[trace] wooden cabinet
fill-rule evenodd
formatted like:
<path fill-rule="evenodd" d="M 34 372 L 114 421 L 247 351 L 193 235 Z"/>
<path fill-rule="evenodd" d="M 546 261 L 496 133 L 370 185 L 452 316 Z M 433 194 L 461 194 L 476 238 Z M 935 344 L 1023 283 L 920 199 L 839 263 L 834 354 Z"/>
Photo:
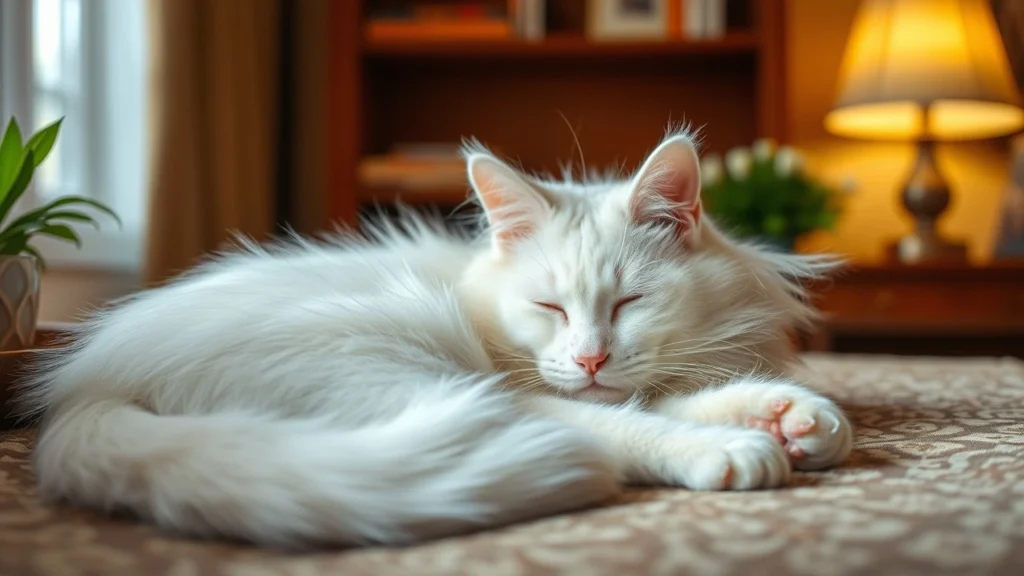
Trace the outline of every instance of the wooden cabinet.
<path fill-rule="evenodd" d="M 843 352 L 864 352 L 908 354 L 967 355 L 1009 355 L 1024 357 L 1024 264 L 1015 262 L 981 267 L 965 266 L 891 266 L 852 268 L 830 283 L 814 287 L 816 303 L 826 316 L 823 326 L 807 338 L 809 349 Z"/>

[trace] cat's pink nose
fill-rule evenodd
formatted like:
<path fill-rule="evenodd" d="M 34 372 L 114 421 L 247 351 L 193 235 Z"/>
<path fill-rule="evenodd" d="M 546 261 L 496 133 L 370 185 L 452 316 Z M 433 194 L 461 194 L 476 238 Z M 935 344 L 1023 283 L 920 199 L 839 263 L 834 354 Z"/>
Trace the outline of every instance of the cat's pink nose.
<path fill-rule="evenodd" d="M 606 351 L 602 351 L 598 353 L 590 355 L 583 355 L 574 357 L 574 361 L 586 371 L 590 375 L 596 374 L 605 363 L 609 355 Z"/>

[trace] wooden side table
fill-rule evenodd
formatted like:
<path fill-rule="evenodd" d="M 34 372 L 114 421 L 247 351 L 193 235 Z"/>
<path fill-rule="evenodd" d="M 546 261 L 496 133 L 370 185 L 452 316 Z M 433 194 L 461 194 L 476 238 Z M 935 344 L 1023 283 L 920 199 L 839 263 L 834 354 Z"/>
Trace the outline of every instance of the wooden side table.
<path fill-rule="evenodd" d="M 940 355 L 1007 355 L 1024 357 L 1024 262 L 1009 262 L 983 266 L 938 265 L 857 267 L 848 270 L 829 283 L 813 287 L 816 305 L 826 314 L 826 320 L 817 332 L 807 335 L 805 345 L 807 349 L 820 351 Z"/>

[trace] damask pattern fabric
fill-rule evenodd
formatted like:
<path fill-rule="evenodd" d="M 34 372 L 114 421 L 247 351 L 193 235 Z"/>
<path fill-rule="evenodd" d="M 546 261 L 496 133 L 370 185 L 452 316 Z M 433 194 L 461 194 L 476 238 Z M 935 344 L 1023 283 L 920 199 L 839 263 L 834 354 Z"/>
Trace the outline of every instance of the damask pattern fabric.
<path fill-rule="evenodd" d="M 17 431 L 0 435 L 0 575 L 265 575 L 462 574 L 508 576 L 561 574 L 626 575 L 740 574 L 873 575 L 955 574 L 962 575 L 1024 575 L 1024 363 L 1008 359 L 951 360 L 809 356 L 802 375 L 848 410 L 856 429 L 855 452 L 843 468 L 823 473 L 800 473 L 786 489 L 743 493 L 696 493 L 683 490 L 633 490 L 597 509 L 413 547 L 288 554 L 231 544 L 195 542 L 168 535 L 127 519 L 104 519 L 92 513 L 47 507 L 36 500 L 30 461 L 33 431 Z"/>

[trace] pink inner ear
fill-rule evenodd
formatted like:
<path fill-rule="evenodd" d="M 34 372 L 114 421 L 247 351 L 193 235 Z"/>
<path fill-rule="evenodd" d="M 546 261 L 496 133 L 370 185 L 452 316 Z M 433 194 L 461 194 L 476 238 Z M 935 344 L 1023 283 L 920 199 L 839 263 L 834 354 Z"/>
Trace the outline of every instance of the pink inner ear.
<path fill-rule="evenodd" d="M 697 233 L 701 218 L 699 161 L 689 141 L 669 141 L 654 152 L 641 170 L 632 201 L 633 216 L 638 221 L 670 221 L 678 228 L 681 238 L 690 239 Z"/>
<path fill-rule="evenodd" d="M 495 238 L 501 246 L 528 235 L 536 228 L 537 220 L 543 209 L 526 183 L 522 182 L 515 173 L 495 160 L 484 160 L 471 166 L 471 177 L 475 188 L 487 214 L 488 219 L 495 231 Z"/>
<path fill-rule="evenodd" d="M 510 202 L 506 199 L 502 199 L 496 207 L 489 209 L 492 215 L 492 225 L 497 229 L 496 236 L 500 241 L 511 241 L 528 236 L 535 229 L 535 225 L 531 220 L 529 211 L 514 202 Z"/>
<path fill-rule="evenodd" d="M 641 181 L 632 200 L 632 209 L 634 218 L 640 221 L 665 218 L 681 221 L 689 225 L 699 224 L 702 209 L 699 194 L 699 185 L 686 177 L 666 177 L 663 173 L 646 182 Z"/>

